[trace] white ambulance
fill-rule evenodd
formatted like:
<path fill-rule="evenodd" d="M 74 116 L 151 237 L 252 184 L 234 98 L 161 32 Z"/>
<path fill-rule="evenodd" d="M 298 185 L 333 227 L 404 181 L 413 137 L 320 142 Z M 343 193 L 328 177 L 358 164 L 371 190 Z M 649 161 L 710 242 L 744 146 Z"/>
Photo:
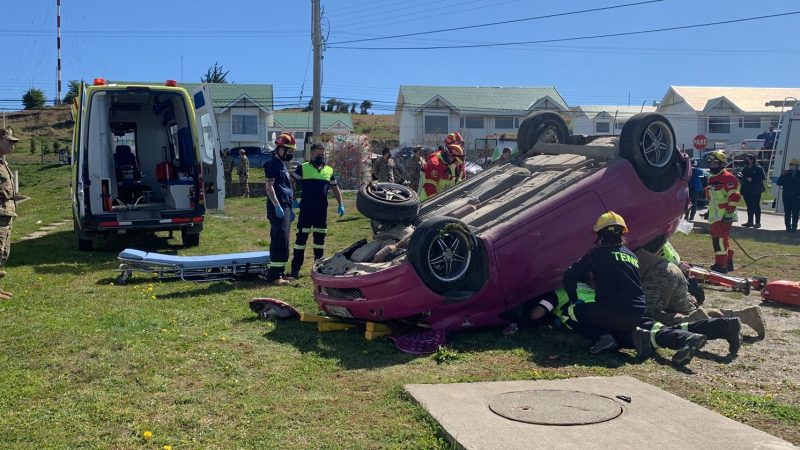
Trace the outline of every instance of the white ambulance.
<path fill-rule="evenodd" d="M 107 83 L 103 78 L 97 78 L 90 87 L 82 85 L 73 105 L 74 129 L 72 147 L 73 179 L 72 183 L 73 215 L 77 243 L 79 250 L 92 250 L 94 236 L 123 234 L 133 231 L 149 231 L 180 230 L 183 246 L 198 246 L 206 210 L 223 210 L 225 185 L 213 109 L 203 89 L 194 94 L 194 103 L 186 91 L 170 79 L 164 85 Z"/>

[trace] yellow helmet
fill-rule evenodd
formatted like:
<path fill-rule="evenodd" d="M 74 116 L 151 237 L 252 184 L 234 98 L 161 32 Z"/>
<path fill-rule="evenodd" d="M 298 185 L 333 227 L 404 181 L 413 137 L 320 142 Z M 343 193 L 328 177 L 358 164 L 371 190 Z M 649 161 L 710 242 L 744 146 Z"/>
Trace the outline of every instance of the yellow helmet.
<path fill-rule="evenodd" d="M 792 165 L 797 166 L 798 164 L 798 160 L 796 159 L 791 159 L 789 163 L 790 167 Z"/>
<path fill-rule="evenodd" d="M 706 157 L 709 162 L 715 161 L 715 160 L 724 164 L 728 163 L 727 162 L 727 158 L 725 154 L 722 150 L 716 150 L 709 153 Z"/>
<path fill-rule="evenodd" d="M 620 215 L 612 211 L 610 211 L 601 215 L 597 220 L 593 228 L 594 233 L 597 233 L 601 230 L 610 226 L 618 226 L 622 227 L 623 234 L 627 234 L 628 229 L 624 220 Z"/>

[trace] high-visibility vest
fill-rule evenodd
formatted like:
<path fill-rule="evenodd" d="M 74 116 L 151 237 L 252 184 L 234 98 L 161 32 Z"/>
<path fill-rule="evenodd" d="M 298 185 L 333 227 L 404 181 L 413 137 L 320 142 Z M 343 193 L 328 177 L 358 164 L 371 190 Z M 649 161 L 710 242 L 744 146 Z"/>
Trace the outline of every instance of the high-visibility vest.
<path fill-rule="evenodd" d="M 557 303 L 552 312 L 560 323 L 566 328 L 571 330 L 573 326 L 570 326 L 569 321 L 573 321 L 577 323 L 578 321 L 574 314 L 574 307 L 579 304 L 591 303 L 595 303 L 595 292 L 591 287 L 584 283 L 578 283 L 577 290 L 578 302 L 574 304 L 570 304 L 569 298 L 565 290 L 561 287 L 555 291 L 557 299 Z"/>
<path fill-rule="evenodd" d="M 671 244 L 667 241 L 662 248 L 661 252 L 661 256 L 669 262 L 676 265 L 680 265 L 680 256 Z"/>
<path fill-rule="evenodd" d="M 420 178 L 419 195 L 420 201 L 424 201 L 428 198 L 453 186 L 462 181 L 466 178 L 466 172 L 463 164 L 447 164 L 441 155 L 441 152 L 434 152 L 428 159 L 425 167 L 420 173 Z"/>
<path fill-rule="evenodd" d="M 709 223 L 714 223 L 722 220 L 726 214 L 735 213 L 736 207 L 741 197 L 739 191 L 739 180 L 724 168 L 721 172 L 709 178 L 706 190 L 706 195 L 708 202 L 708 219 Z"/>

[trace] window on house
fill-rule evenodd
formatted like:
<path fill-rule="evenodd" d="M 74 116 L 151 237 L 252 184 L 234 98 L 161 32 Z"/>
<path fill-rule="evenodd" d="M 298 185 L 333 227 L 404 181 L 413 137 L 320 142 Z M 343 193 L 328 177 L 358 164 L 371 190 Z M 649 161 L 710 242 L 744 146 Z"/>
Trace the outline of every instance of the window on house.
<path fill-rule="evenodd" d="M 740 128 L 761 129 L 761 118 L 757 116 L 746 116 L 740 118 Z"/>
<path fill-rule="evenodd" d="M 773 117 L 775 118 L 770 118 L 770 126 L 776 129 L 778 128 L 779 124 L 779 117 Z"/>
<path fill-rule="evenodd" d="M 615 124 L 615 128 L 616 130 L 620 130 L 624 127 L 625 123 L 626 122 L 616 122 Z"/>
<path fill-rule="evenodd" d="M 461 128 L 476 129 L 480 129 L 484 128 L 484 117 L 477 117 L 471 116 L 473 117 L 461 117 Z"/>
<path fill-rule="evenodd" d="M 610 122 L 596 122 L 595 127 L 595 132 L 598 133 L 606 133 L 610 132 Z"/>
<path fill-rule="evenodd" d="M 242 115 L 232 114 L 232 134 L 249 135 L 258 135 L 257 123 L 258 121 L 258 116 L 252 115 Z"/>
<path fill-rule="evenodd" d="M 514 122 L 516 118 L 511 116 L 496 116 L 495 119 L 495 128 L 500 129 L 511 129 L 515 128 Z"/>
<path fill-rule="evenodd" d="M 708 121 L 708 125 L 709 133 L 716 134 L 725 134 L 730 133 L 730 116 L 709 116 Z"/>
<path fill-rule="evenodd" d="M 300 131 L 296 132 L 294 132 L 294 137 L 297 139 L 303 139 L 304 137 L 304 132 Z"/>
<path fill-rule="evenodd" d="M 432 116 L 425 116 L 424 120 L 424 124 L 425 134 L 443 134 L 448 132 L 449 125 L 448 124 L 448 116 Z"/>

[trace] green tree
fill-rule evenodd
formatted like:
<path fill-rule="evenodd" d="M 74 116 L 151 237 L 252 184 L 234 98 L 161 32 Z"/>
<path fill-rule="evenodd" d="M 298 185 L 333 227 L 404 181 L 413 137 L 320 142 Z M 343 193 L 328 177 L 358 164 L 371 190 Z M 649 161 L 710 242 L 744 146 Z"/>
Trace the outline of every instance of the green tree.
<path fill-rule="evenodd" d="M 364 100 L 360 105 L 360 114 L 364 115 L 368 114 L 368 110 L 373 106 L 372 102 L 369 100 Z"/>
<path fill-rule="evenodd" d="M 343 113 L 347 113 L 349 109 L 349 104 L 345 102 L 339 102 L 337 103 L 336 108 L 336 112 Z"/>
<path fill-rule="evenodd" d="M 351 103 L 350 113 L 353 114 L 357 113 L 356 112 L 357 103 Z"/>
<path fill-rule="evenodd" d="M 46 100 L 44 93 L 42 90 L 35 88 L 31 88 L 23 95 L 22 100 L 23 105 L 25 110 L 35 109 L 39 109 L 44 107 Z"/>
<path fill-rule="evenodd" d="M 71 105 L 74 98 L 77 98 L 80 88 L 81 81 L 77 80 L 70 80 L 68 83 L 68 90 L 64 98 L 62 103 L 67 105 Z"/>
<path fill-rule="evenodd" d="M 230 71 L 224 71 L 223 66 L 219 65 L 216 61 L 213 66 L 209 67 L 205 75 L 201 77 L 201 82 L 214 83 L 227 83 L 226 77 Z"/>
<path fill-rule="evenodd" d="M 309 100 L 307 107 L 302 110 L 306 111 L 311 111 L 313 108 L 313 98 Z"/>
<path fill-rule="evenodd" d="M 336 99 L 335 98 L 331 98 L 326 101 L 327 108 L 324 110 L 328 112 L 333 112 L 337 106 L 340 102 Z"/>

